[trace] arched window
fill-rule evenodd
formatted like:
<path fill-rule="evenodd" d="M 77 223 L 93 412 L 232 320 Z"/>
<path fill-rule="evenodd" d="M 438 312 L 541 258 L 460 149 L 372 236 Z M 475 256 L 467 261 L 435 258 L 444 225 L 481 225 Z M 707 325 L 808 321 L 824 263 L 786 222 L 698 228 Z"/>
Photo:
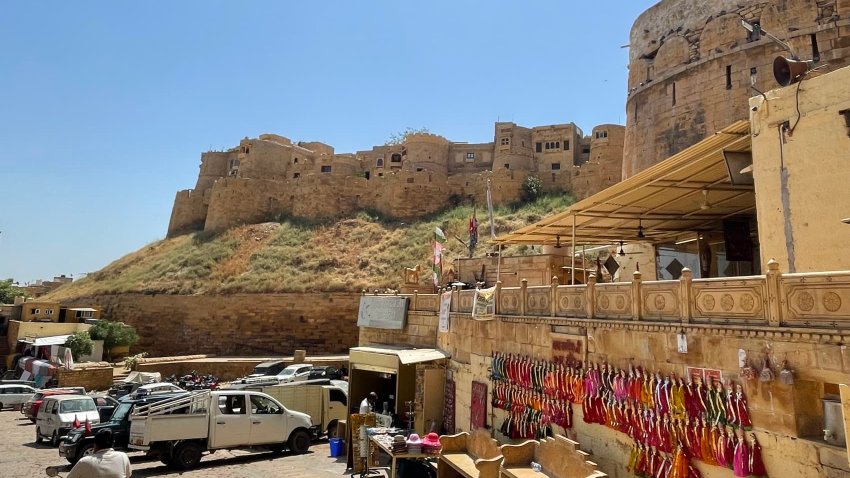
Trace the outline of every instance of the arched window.
<path fill-rule="evenodd" d="M 401 159 L 401 154 L 396 153 L 391 155 L 391 162 L 401 162 L 402 158 Z"/>
<path fill-rule="evenodd" d="M 384 166 L 384 162 L 383 158 L 379 158 L 376 163 L 376 167 L 380 167 L 379 168 Z"/>

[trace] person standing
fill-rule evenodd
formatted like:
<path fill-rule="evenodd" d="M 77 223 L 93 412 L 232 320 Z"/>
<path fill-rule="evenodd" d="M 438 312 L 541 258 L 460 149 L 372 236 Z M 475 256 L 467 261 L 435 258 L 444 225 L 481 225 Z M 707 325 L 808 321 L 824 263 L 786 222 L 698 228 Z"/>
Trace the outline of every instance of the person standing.
<path fill-rule="evenodd" d="M 364 398 L 360 404 L 359 413 L 364 414 L 371 413 L 373 410 L 378 398 L 376 392 L 370 392 L 366 398 Z"/>
<path fill-rule="evenodd" d="M 130 478 L 132 474 L 129 458 L 126 453 L 114 450 L 112 447 L 114 443 L 114 438 L 111 430 L 106 429 L 98 431 L 95 435 L 93 454 L 82 458 L 76 463 L 69 473 L 66 478 Z"/>

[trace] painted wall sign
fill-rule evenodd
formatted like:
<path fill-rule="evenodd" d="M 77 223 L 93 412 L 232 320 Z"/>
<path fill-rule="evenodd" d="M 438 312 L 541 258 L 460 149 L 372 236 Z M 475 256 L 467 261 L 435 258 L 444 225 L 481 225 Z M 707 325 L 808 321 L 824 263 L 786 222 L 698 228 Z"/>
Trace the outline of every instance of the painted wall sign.
<path fill-rule="evenodd" d="M 403 329 L 405 324 L 407 313 L 408 298 L 404 297 L 388 296 L 362 296 L 360 300 L 357 325 L 360 327 L 364 327 L 384 329 L 394 329 L 398 330 Z"/>
<path fill-rule="evenodd" d="M 451 306 L 452 292 L 444 292 L 440 297 L 439 326 L 439 332 L 448 332 L 450 327 L 450 312 Z"/>
<path fill-rule="evenodd" d="M 558 334 L 552 333 L 552 359 L 554 362 L 561 363 L 572 366 L 580 366 L 586 361 L 587 345 L 587 340 L 585 335 L 576 335 Z"/>

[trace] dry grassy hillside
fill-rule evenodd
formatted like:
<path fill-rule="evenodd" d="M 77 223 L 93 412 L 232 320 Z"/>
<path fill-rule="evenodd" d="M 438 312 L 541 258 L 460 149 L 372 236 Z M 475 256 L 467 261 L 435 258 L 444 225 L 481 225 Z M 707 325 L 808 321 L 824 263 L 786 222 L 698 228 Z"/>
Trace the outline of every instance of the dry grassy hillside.
<path fill-rule="evenodd" d="M 98 294 L 143 293 L 186 294 L 210 294 L 321 291 L 357 291 L 368 288 L 395 288 L 401 281 L 403 268 L 420 264 L 425 271 L 430 269 L 433 232 L 436 226 L 444 226 L 449 239 L 447 260 L 466 255 L 465 247 L 454 236 L 467 240 L 467 225 L 473 209 L 468 206 L 461 206 L 425 220 L 409 223 L 385 221 L 362 213 L 356 217 L 323 224 L 308 224 L 297 220 L 241 226 L 219 234 L 196 233 L 154 242 L 113 262 L 101 270 L 55 291 L 49 297 L 61 300 Z M 518 228 L 563 208 L 573 201 L 568 195 L 543 197 L 532 203 L 516 207 L 498 207 L 494 213 L 497 235 Z M 490 229 L 485 212 L 478 210 L 480 242 L 475 255 L 482 255 L 493 248 L 486 244 Z M 521 254 L 526 248 L 507 248 L 506 253 Z M 430 275 L 426 272 L 421 275 L 423 287 L 429 283 Z"/>

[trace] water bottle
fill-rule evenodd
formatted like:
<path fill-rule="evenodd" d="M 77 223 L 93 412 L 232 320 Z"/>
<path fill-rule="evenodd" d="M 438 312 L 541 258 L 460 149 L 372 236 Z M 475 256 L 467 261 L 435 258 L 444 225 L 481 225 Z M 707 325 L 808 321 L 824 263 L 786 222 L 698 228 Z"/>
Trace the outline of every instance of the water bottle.
<path fill-rule="evenodd" d="M 531 467 L 533 471 L 538 472 L 542 472 L 542 467 L 539 463 L 533 462 L 531 462 Z"/>

